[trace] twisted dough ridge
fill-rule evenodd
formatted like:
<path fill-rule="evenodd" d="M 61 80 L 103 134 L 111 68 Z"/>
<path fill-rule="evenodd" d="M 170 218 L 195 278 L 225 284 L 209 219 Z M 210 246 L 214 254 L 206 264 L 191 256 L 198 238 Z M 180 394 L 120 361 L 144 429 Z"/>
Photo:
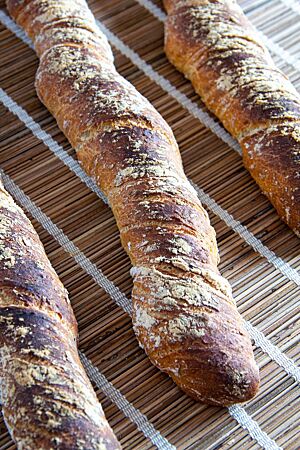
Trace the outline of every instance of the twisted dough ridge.
<path fill-rule="evenodd" d="M 274 64 L 268 52 L 235 0 L 164 0 L 168 15 L 165 25 L 165 50 L 169 59 L 192 83 L 196 91 L 210 110 L 220 119 L 225 127 L 239 142 L 242 148 L 244 164 L 263 192 L 271 201 L 281 217 L 299 237 L 300 233 L 300 96 L 287 78 Z"/>
<path fill-rule="evenodd" d="M 230 286 L 217 270 L 218 254 L 215 233 L 209 222 L 208 216 L 184 173 L 177 144 L 170 128 L 150 103 L 136 91 L 134 87 L 116 72 L 108 43 L 97 27 L 84 1 L 33 0 L 20 2 L 10 0 L 7 4 L 12 15 L 33 39 L 40 61 L 36 79 L 36 86 L 39 97 L 55 117 L 59 125 L 77 152 L 78 158 L 86 172 L 96 181 L 108 198 L 119 227 L 122 243 L 134 266 L 132 273 L 134 284 L 132 296 L 134 329 L 140 343 L 156 366 L 170 375 L 180 387 L 196 399 L 213 404 L 224 405 L 247 400 L 255 394 L 259 383 L 258 370 L 254 360 L 251 344 L 233 300 Z"/>

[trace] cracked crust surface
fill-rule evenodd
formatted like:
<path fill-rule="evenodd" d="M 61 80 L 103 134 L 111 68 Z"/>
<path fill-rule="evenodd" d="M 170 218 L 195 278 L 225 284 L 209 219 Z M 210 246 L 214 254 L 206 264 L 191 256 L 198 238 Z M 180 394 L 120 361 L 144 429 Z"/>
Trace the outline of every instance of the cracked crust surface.
<path fill-rule="evenodd" d="M 19 449 L 34 450 L 38 449 L 73 450 L 116 450 L 121 449 L 105 417 L 101 406 L 85 373 L 78 356 L 76 343 L 77 335 L 77 325 L 66 291 L 50 263 L 38 236 L 29 220 L 5 190 L 0 181 L 0 374 L 2 411 L 8 429 Z"/>

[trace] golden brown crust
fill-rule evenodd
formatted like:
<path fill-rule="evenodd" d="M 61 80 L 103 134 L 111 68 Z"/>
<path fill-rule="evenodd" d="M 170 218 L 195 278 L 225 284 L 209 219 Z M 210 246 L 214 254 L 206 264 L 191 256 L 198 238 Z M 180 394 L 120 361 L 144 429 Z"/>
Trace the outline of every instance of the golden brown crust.
<path fill-rule="evenodd" d="M 241 144 L 245 166 L 276 208 L 281 218 L 299 235 L 300 231 L 300 97 L 290 82 L 275 66 L 269 54 L 235 0 L 164 0 L 168 15 L 165 26 L 165 50 L 170 61 L 192 81 L 194 87 L 210 110 L 214 112 L 228 130 Z"/>
<path fill-rule="evenodd" d="M 4 189 L 0 181 L 0 366 L 1 398 L 3 415 L 8 428 L 19 449 L 33 450 L 40 449 L 82 450 L 87 448 L 98 450 L 114 450 L 121 449 L 104 416 L 102 409 L 80 362 L 76 348 L 77 324 L 68 297 L 67 293 L 50 263 L 35 230 L 23 212 Z"/>
<path fill-rule="evenodd" d="M 229 283 L 221 277 L 217 268 L 218 254 L 215 234 L 194 190 L 185 176 L 178 148 L 171 130 L 152 105 L 115 71 L 107 41 L 90 19 L 90 14 L 84 1 L 68 1 L 65 11 L 62 6 L 67 3 L 50 0 L 36 0 L 30 2 L 31 7 L 22 13 L 8 4 L 12 16 L 30 32 L 41 58 L 36 80 L 38 95 L 55 117 L 60 127 L 76 150 L 79 159 L 86 172 L 97 182 L 108 198 L 119 227 L 123 246 L 130 256 L 133 266 L 133 325 L 139 341 L 154 364 L 173 378 L 179 386 L 196 399 L 209 403 L 224 405 L 247 400 L 255 394 L 259 383 L 258 370 L 254 360 L 250 341 L 234 303 Z M 79 28 L 84 28 L 88 22 L 89 31 L 81 42 L 73 44 Z M 81 7 L 76 25 L 69 10 L 73 4 L 74 9 Z"/>

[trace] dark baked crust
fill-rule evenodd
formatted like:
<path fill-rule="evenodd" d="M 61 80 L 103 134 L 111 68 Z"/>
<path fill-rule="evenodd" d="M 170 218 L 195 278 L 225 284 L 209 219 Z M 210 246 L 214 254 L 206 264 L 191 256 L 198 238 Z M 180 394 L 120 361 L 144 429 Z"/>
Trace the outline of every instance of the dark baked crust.
<path fill-rule="evenodd" d="M 19 449 L 33 450 L 40 449 L 80 450 L 88 448 L 98 450 L 108 449 L 112 450 L 121 449 L 104 416 L 102 409 L 80 362 L 76 348 L 77 324 L 68 297 L 67 293 L 50 263 L 35 230 L 23 212 L 13 201 L 0 182 L 0 371 L 2 407 L 4 418 L 8 428 Z"/>
<path fill-rule="evenodd" d="M 31 7 L 20 12 L 8 3 L 11 14 L 29 33 L 34 41 L 41 59 L 36 79 L 36 86 L 39 97 L 56 118 L 58 124 L 76 150 L 79 159 L 86 172 L 97 182 L 108 198 L 119 227 L 123 246 L 130 256 L 133 266 L 133 325 L 139 341 L 154 364 L 173 378 L 179 386 L 196 399 L 209 403 L 224 405 L 245 401 L 255 394 L 259 383 L 258 370 L 254 360 L 251 344 L 233 300 L 230 286 L 217 270 L 218 254 L 215 233 L 209 222 L 208 216 L 183 171 L 179 150 L 171 130 L 152 105 L 115 71 L 109 47 L 104 36 L 90 19 L 90 14 L 84 1 L 74 1 L 62 2 L 36 0 L 29 3 Z M 73 5 L 75 11 L 80 3 L 81 10 L 75 14 L 69 12 Z"/>
<path fill-rule="evenodd" d="M 282 219 L 299 235 L 300 231 L 300 96 L 289 81 L 274 64 L 268 52 L 240 8 L 234 0 L 165 0 L 164 4 L 168 12 L 168 18 L 165 25 L 165 49 L 168 57 L 173 64 L 190 79 L 194 87 L 210 110 L 214 112 L 231 134 L 240 142 L 243 152 L 244 164 L 260 187 L 274 205 Z"/>

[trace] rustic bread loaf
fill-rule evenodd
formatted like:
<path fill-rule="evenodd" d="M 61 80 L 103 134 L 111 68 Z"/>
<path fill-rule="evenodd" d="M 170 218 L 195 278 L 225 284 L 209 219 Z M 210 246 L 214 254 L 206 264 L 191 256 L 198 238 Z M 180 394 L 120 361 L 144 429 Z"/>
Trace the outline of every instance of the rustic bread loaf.
<path fill-rule="evenodd" d="M 51 265 L 35 230 L 23 211 L 18 207 L 0 182 L 0 374 L 2 410 L 6 425 L 19 450 L 47 450 L 51 449 L 76 450 L 88 449 L 95 450 L 116 450 L 121 448 L 106 420 L 102 409 L 80 362 L 76 347 L 77 325 L 67 293 Z"/>
<path fill-rule="evenodd" d="M 286 77 L 274 64 L 268 52 L 235 0 L 163 0 L 168 14 L 165 26 L 165 50 L 170 61 L 192 82 L 195 89 L 207 106 L 222 122 L 225 127 L 239 142 L 242 148 L 244 164 L 260 187 L 273 204 L 281 218 L 289 225 L 298 236 L 300 235 L 300 96 Z"/>
<path fill-rule="evenodd" d="M 83 167 L 108 197 L 120 231 L 122 243 L 133 264 L 132 274 L 134 283 L 132 295 L 134 329 L 140 343 L 156 366 L 170 375 L 179 386 L 194 398 L 211 404 L 224 405 L 245 401 L 253 396 L 257 390 L 259 382 L 258 370 L 254 360 L 250 340 L 234 302 L 229 284 L 218 272 L 218 253 L 215 233 L 209 222 L 208 216 L 184 173 L 179 151 L 171 129 L 149 102 L 136 91 L 134 87 L 116 72 L 110 48 L 84 1 L 26 0 L 22 1 L 8 1 L 8 7 L 12 16 L 27 32 L 32 39 L 40 59 L 36 80 L 36 87 L 39 97 L 51 112 L 74 148 Z"/>

